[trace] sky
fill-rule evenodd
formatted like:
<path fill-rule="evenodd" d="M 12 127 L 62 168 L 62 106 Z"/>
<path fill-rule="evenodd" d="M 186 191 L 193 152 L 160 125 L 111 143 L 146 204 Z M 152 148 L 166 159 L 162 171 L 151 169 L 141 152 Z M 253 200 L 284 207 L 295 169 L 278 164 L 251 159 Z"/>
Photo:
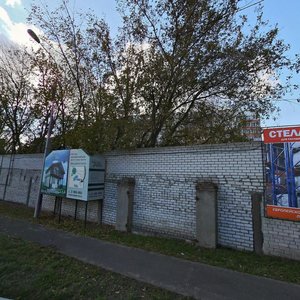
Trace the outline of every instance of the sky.
<path fill-rule="evenodd" d="M 51 7 L 56 7 L 60 1 L 58 0 L 0 0 L 0 44 L 3 43 L 8 39 L 22 45 L 28 45 L 32 46 L 32 41 L 30 40 L 26 31 L 29 28 L 33 29 L 36 33 L 40 32 L 38 28 L 34 28 L 31 24 L 26 24 L 26 19 L 32 3 L 43 4 L 47 3 Z M 279 37 L 291 46 L 288 53 L 291 57 L 300 52 L 300 0 L 263 0 L 264 11 L 264 19 L 269 20 L 270 24 L 278 24 L 279 30 Z M 273 126 L 296 125 L 300 125 L 300 102 L 297 102 L 297 98 L 300 98 L 300 90 L 289 94 L 285 95 L 284 99 L 276 99 L 277 106 L 280 108 L 280 112 L 268 120 L 262 120 L 262 126 Z M 116 34 L 120 19 L 116 9 L 116 2 L 113 0 L 70 0 L 71 5 L 76 10 L 86 11 L 90 9 L 97 15 L 104 18 L 108 23 L 112 30 L 112 34 Z M 256 6 L 252 6 L 242 11 L 251 18 Z M 300 76 L 294 76 L 293 81 L 296 84 L 300 83 Z M 245 5 L 257 2 L 259 0 L 245 0 Z"/>

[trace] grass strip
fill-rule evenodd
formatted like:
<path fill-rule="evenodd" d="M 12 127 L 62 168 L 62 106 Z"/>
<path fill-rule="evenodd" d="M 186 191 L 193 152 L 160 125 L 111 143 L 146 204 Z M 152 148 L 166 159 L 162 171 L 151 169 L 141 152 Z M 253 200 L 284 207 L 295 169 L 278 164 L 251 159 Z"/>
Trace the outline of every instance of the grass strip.
<path fill-rule="evenodd" d="M 12 299 L 121 299 L 188 299 L 179 295 L 126 277 L 79 261 L 60 254 L 49 248 L 41 247 L 30 242 L 5 236 L 6 235 L 0 234 L 0 296 Z"/>
<path fill-rule="evenodd" d="M 74 221 L 73 218 L 63 217 L 59 225 L 57 219 L 51 213 L 43 212 L 40 218 L 36 220 L 33 217 L 33 209 L 13 203 L 5 202 L 0 202 L 0 214 L 15 218 L 25 219 L 32 222 L 41 224 L 47 227 L 59 229 L 104 240 L 159 253 L 198 262 L 230 269 L 246 273 L 285 281 L 300 284 L 300 262 L 298 261 L 263 255 L 258 255 L 252 252 L 240 251 L 221 247 L 213 250 L 201 248 L 194 243 L 175 239 L 151 236 L 140 235 L 116 231 L 112 226 L 102 225 L 94 223 L 88 223 L 85 231 L 82 221 Z"/>

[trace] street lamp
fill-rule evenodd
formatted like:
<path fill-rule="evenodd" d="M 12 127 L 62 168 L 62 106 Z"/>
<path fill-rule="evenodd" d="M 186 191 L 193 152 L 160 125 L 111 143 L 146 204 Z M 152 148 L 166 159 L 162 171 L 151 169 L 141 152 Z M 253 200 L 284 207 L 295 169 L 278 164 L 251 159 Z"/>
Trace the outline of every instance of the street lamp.
<path fill-rule="evenodd" d="M 27 32 L 36 42 L 40 44 L 40 40 L 34 31 L 30 29 L 28 29 Z"/>
<path fill-rule="evenodd" d="M 43 163 L 41 175 L 40 184 L 38 193 L 38 197 L 35 205 L 34 218 L 38 218 L 39 217 L 42 205 L 43 195 L 41 191 L 42 191 L 43 168 L 44 167 L 46 158 L 50 151 L 51 150 L 50 145 L 50 139 L 53 127 L 54 119 L 53 121 L 54 107 L 54 101 L 52 101 L 50 114 L 50 118 L 48 126 L 47 136 L 46 141 L 43 158 Z M 29 35 L 33 38 L 33 40 L 40 44 L 40 40 L 33 30 L 29 29 L 27 31 Z M 47 52 L 48 52 L 43 46 L 42 48 Z M 49 53 L 48 53 L 52 59 L 53 59 L 51 54 Z M 53 92 L 53 96 L 54 98 L 54 94 Z"/>

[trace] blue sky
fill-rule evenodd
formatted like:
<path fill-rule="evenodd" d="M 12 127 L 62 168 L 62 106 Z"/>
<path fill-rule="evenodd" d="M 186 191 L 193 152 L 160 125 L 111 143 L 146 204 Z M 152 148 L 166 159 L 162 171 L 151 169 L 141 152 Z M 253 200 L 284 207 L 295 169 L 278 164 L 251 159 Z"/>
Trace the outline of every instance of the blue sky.
<path fill-rule="evenodd" d="M 300 0 L 263 0 L 264 10 L 264 18 L 269 20 L 271 25 L 278 23 L 281 38 L 292 46 L 288 54 L 292 56 L 296 53 L 300 53 L 300 35 L 299 31 L 300 27 Z M 59 0 L 40 0 L 36 1 L 28 0 L 0 0 L 0 43 L 4 42 L 6 38 L 22 44 L 26 44 L 30 43 L 26 30 L 33 27 L 26 23 L 26 18 L 31 3 L 46 3 L 52 6 L 56 6 Z M 115 8 L 116 5 L 114 0 L 71 0 L 70 3 L 76 10 L 80 9 L 84 11 L 91 9 L 100 17 L 104 17 L 111 27 L 113 33 L 116 33 L 118 24 L 120 24 L 120 20 Z M 262 122 L 264 126 L 275 126 L 300 124 L 300 104 L 295 100 L 290 100 L 300 97 L 300 92 L 296 92 L 285 96 L 284 100 L 276 101 L 281 110 L 275 121 L 271 119 Z M 250 19 L 256 6 L 243 10 L 243 13 L 249 14 Z M 258 2 L 254 0 L 245 0 L 245 5 Z M 294 83 L 300 82 L 300 76 L 294 76 Z"/>

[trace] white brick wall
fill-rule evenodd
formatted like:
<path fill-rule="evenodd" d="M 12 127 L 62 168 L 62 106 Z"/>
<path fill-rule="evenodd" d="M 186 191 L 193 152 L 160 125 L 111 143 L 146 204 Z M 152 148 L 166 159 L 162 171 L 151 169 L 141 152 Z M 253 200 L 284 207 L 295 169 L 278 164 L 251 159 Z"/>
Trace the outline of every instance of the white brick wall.
<path fill-rule="evenodd" d="M 18 155 L 13 157 L 9 156 L 0 156 L 0 199 L 5 200 L 17 202 L 25 204 L 28 202 L 28 206 L 33 206 L 35 202 L 37 196 L 40 179 L 41 168 L 42 162 L 42 155 L 39 154 L 35 155 Z M 11 161 L 12 168 L 9 171 L 8 167 Z"/>
<path fill-rule="evenodd" d="M 263 250 L 265 254 L 276 255 L 276 256 L 287 257 L 287 258 L 300 260 L 300 222 L 267 218 L 263 218 L 262 226 L 264 235 L 264 241 Z"/>
<path fill-rule="evenodd" d="M 9 156 L 11 155 L 3 156 L 0 155 L 0 199 L 3 200 L 26 204 L 31 207 L 34 207 L 38 196 L 39 185 L 40 183 L 41 170 L 43 163 L 43 154 L 20 154 L 22 155 Z M 97 222 L 99 221 L 98 208 L 98 202 L 92 201 L 88 204 L 87 220 Z M 74 217 L 75 207 L 75 200 L 65 199 L 64 198 L 62 208 L 62 215 L 66 215 Z M 50 211 L 54 211 L 55 196 L 44 195 L 43 198 L 42 209 Z M 85 215 L 85 204 L 79 201 L 78 203 L 77 218 L 80 219 L 84 219 Z M 12 168 L 7 179 L 8 168 L 11 160 Z M 5 187 L 6 181 L 8 186 Z"/>
<path fill-rule="evenodd" d="M 107 154 L 107 167 L 104 210 L 104 221 L 114 225 L 116 216 L 116 193 L 118 181 L 123 177 L 132 177 L 136 180 L 133 214 L 133 230 L 151 232 L 192 239 L 196 239 L 196 208 L 195 203 L 196 191 L 195 187 L 198 181 L 212 181 L 218 185 L 218 243 L 225 246 L 249 250 L 253 250 L 253 238 L 251 208 L 251 192 L 263 191 L 262 161 L 261 148 L 259 143 L 213 145 L 146 149 L 123 152 L 116 152 Z"/>
<path fill-rule="evenodd" d="M 196 184 L 200 181 L 211 181 L 218 185 L 218 244 L 225 246 L 240 249 L 253 250 L 253 237 L 251 207 L 251 192 L 263 192 L 263 172 L 261 148 L 260 143 L 236 143 L 238 144 L 206 145 L 183 147 L 175 147 L 140 149 L 129 151 L 117 151 L 106 154 L 107 168 L 105 187 L 105 197 L 103 211 L 103 222 L 114 225 L 116 221 L 117 193 L 118 182 L 125 177 L 135 178 L 135 185 L 133 209 L 133 230 L 191 239 L 195 239 L 196 233 L 196 208 L 195 204 L 196 190 Z M 37 195 L 42 163 L 42 155 L 16 155 L 13 164 L 14 168 L 7 185 L 5 200 L 26 203 L 30 178 L 32 181 L 32 187 L 29 196 L 29 205 L 34 206 Z M 268 254 L 300 259 L 300 223 L 262 217 L 262 222 L 264 238 L 264 252 Z M 6 178 L 9 155 L 4 160 L 0 157 L 0 192 L 0 199 L 2 199 Z M 88 220 L 99 221 L 99 208 L 97 202 L 90 202 L 88 212 Z M 62 209 L 62 214 L 74 216 L 75 206 L 75 201 L 64 199 Z M 44 196 L 43 209 L 54 211 L 54 197 Z M 78 203 L 78 218 L 84 219 L 84 203 Z"/>

